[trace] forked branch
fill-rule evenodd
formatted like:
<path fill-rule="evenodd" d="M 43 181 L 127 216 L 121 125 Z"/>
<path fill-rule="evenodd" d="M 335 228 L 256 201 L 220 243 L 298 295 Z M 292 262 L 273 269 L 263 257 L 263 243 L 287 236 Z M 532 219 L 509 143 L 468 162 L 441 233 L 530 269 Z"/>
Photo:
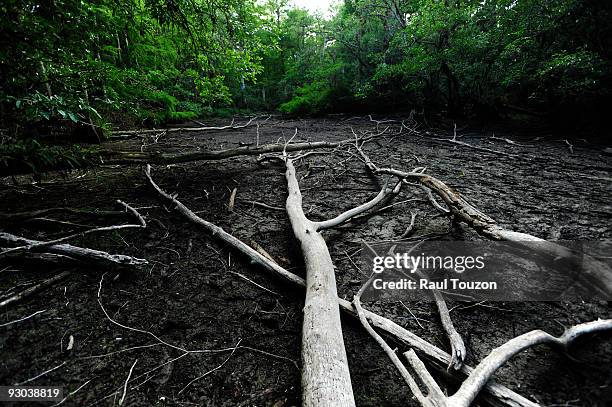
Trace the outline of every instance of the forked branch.
<path fill-rule="evenodd" d="M 491 380 L 495 372 L 514 356 L 526 349 L 541 344 L 548 344 L 565 351 L 579 338 L 588 334 L 612 330 L 612 319 L 598 320 L 577 325 L 566 330 L 563 335 L 556 337 L 541 330 L 533 330 L 512 339 L 494 350 L 484 359 L 478 365 L 452 396 L 446 397 L 436 406 L 441 407 L 469 407 L 483 387 Z M 439 388 L 435 381 L 414 351 L 410 350 L 404 354 L 408 361 L 430 392 L 437 392 Z"/>
<path fill-rule="evenodd" d="M 127 136 L 133 136 L 158 133 L 163 132 L 167 133 L 184 132 L 198 132 L 214 130 L 239 129 L 245 128 L 252 124 L 258 117 L 256 116 L 251 118 L 245 124 L 237 125 L 234 124 L 235 118 L 229 125 L 223 126 L 213 126 L 191 127 L 181 127 L 161 129 L 150 129 L 144 130 L 140 129 L 134 130 L 117 130 L 110 133 L 114 135 Z M 111 136 L 111 138 L 117 138 L 117 136 Z M 270 116 L 264 121 L 266 121 L 272 116 Z"/>
<path fill-rule="evenodd" d="M 380 174 L 392 175 L 402 179 L 416 181 L 428 188 L 443 200 L 457 221 L 462 222 L 481 235 L 493 240 L 517 242 L 528 246 L 528 248 L 553 257 L 566 257 L 571 255 L 567 248 L 553 242 L 550 242 L 532 235 L 506 229 L 498 225 L 496 221 L 481 211 L 460 194 L 438 179 L 418 171 L 407 172 L 391 168 L 382 168 L 377 166 L 364 152 L 357 141 L 355 145 L 364 162 L 373 173 Z M 602 262 L 588 255 L 583 255 L 583 267 L 581 273 L 581 282 L 588 284 L 589 289 L 603 298 L 609 298 L 612 294 L 612 280 L 609 267 Z"/>
<path fill-rule="evenodd" d="M 121 200 L 117 200 L 118 203 L 135 216 L 138 221 L 138 224 L 124 224 L 93 228 L 66 236 L 48 241 L 42 241 L 11 248 L 0 252 L 0 258 L 7 255 L 7 254 L 22 251 L 31 251 L 35 249 L 41 250 L 40 249 L 80 237 L 83 237 L 90 234 L 136 228 L 146 228 L 146 222 L 140 213 L 135 209 Z"/>
<path fill-rule="evenodd" d="M 164 201 L 170 204 L 187 220 L 202 228 L 214 238 L 226 243 L 244 255 L 254 264 L 260 265 L 263 269 L 292 283 L 302 287 L 306 287 L 306 280 L 288 271 L 219 227 L 199 217 L 177 199 L 164 191 L 151 179 L 150 166 L 146 167 L 145 174 L 150 183 Z M 451 356 L 442 350 L 392 321 L 363 308 L 363 312 L 373 328 L 378 329 L 398 343 L 418 350 L 436 365 L 445 370 L 451 360 Z M 491 381 L 484 386 L 485 397 L 492 405 L 507 407 L 539 407 L 537 403 L 532 402 L 500 384 Z M 336 298 L 341 310 L 354 317 L 358 317 L 352 303 L 340 298 Z M 469 375 L 473 369 L 463 364 L 460 370 L 450 374 L 459 374 L 464 377 Z"/>

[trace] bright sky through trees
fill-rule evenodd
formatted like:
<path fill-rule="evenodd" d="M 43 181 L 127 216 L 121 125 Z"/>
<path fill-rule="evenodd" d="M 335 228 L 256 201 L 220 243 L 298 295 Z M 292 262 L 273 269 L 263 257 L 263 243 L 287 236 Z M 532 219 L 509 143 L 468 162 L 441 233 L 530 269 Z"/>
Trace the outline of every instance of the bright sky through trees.
<path fill-rule="evenodd" d="M 331 17 L 332 13 L 330 7 L 339 3 L 339 0 L 291 0 L 290 4 L 297 7 L 309 10 L 311 13 L 320 12 L 323 16 L 327 17 Z"/>

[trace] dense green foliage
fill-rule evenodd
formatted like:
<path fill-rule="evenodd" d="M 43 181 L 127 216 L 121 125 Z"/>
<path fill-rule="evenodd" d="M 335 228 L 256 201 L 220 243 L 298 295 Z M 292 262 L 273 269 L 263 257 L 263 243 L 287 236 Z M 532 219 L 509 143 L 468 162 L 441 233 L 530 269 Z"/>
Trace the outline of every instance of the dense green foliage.
<path fill-rule="evenodd" d="M 345 0 L 328 20 L 288 6 L 288 0 L 5 0 L 0 7 L 0 101 L 1 157 L 11 156 L 16 144 L 30 150 L 48 141 L 99 141 L 109 127 L 152 125 L 210 115 L 229 109 L 272 110 L 301 115 L 336 111 L 424 109 L 453 116 L 480 115 L 494 116 L 509 109 L 528 109 L 581 124 L 605 119 L 604 108 L 611 98 L 612 2 L 593 0 Z"/>
<path fill-rule="evenodd" d="M 257 55 L 262 46 L 255 33 L 262 28 L 262 21 L 253 2 L 233 0 L 219 2 L 140 0 L 117 1 L 113 0 L 82 1 L 78 0 L 31 1 L 26 0 L 10 0 L 3 3 L 0 60 L 2 79 L 1 99 L 3 125 L 21 125 L 39 120 L 54 121 L 70 120 L 76 123 L 92 119 L 100 123 L 118 111 L 141 122 L 158 122 L 199 116 L 217 105 L 230 103 L 242 81 L 252 81 L 261 70 Z"/>
<path fill-rule="evenodd" d="M 574 120 L 581 115 L 592 118 L 604 112 L 602 107 L 611 96 L 612 3 L 594 0 L 462 0 L 346 0 L 332 21 L 307 21 L 293 11 L 286 13 L 283 34 L 290 39 L 297 27 L 306 27 L 306 34 L 302 41 L 290 43 L 293 58 L 285 58 L 285 73 L 277 82 L 291 84 L 295 97 L 280 109 L 289 112 L 317 111 L 323 109 L 348 110 L 360 106 L 364 108 L 409 109 L 422 106 L 436 112 L 444 111 L 453 117 L 471 114 L 495 114 L 509 106 L 517 106 L 563 117 L 569 112 Z"/>

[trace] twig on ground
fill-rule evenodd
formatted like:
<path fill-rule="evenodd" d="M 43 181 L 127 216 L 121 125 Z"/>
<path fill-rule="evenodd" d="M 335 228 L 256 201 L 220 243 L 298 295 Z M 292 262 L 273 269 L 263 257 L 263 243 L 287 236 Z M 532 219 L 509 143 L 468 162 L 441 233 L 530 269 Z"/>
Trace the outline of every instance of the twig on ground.
<path fill-rule="evenodd" d="M 282 295 L 278 293 L 259 284 L 240 273 L 233 271 L 230 270 L 229 273 L 236 275 L 263 290 L 272 294 L 279 296 L 281 296 Z"/>
<path fill-rule="evenodd" d="M 228 210 L 229 212 L 233 212 L 234 207 L 236 198 L 237 190 L 236 186 L 231 192 L 228 204 Z"/>
<path fill-rule="evenodd" d="M 68 277 L 71 273 L 71 271 L 64 271 L 52 277 L 30 287 L 0 302 L 0 309 L 1 309 L 20 301 L 60 281 Z"/>
<path fill-rule="evenodd" d="M 412 234 L 414 225 L 415 223 L 415 219 L 417 214 L 415 212 L 411 212 L 411 219 L 409 224 L 405 231 L 399 237 L 399 239 L 403 239 L 408 237 Z"/>
<path fill-rule="evenodd" d="M 233 349 L 230 354 L 221 364 L 214 368 L 197 377 L 192 380 L 180 390 L 179 389 L 178 394 L 182 394 L 185 390 L 187 388 L 192 384 L 197 381 L 222 368 L 231 358 L 234 354 L 242 340 L 243 339 L 239 339 L 237 343 Z"/>
<path fill-rule="evenodd" d="M 44 310 L 38 311 L 32 314 L 22 318 L 5 323 L 1 324 L 0 323 L 0 327 L 4 327 L 27 320 L 39 314 L 46 312 L 47 311 L 46 309 Z"/>
<path fill-rule="evenodd" d="M 34 377 L 28 379 L 14 384 L 14 386 L 21 386 L 36 380 L 62 367 L 68 363 L 69 362 L 65 361 L 60 364 L 45 371 L 39 374 Z"/>
<path fill-rule="evenodd" d="M 118 403 L 119 406 L 122 406 L 124 402 L 127 395 L 128 385 L 129 382 L 132 375 L 132 373 L 138 361 L 138 359 L 136 359 L 132 365 L 130 369 L 126 380 L 123 387 L 123 393 Z"/>
<path fill-rule="evenodd" d="M 71 397 L 78 392 L 93 380 L 94 379 L 89 379 L 73 391 L 68 393 L 62 400 L 57 403 L 52 405 L 51 407 L 55 407 L 61 405 Z"/>

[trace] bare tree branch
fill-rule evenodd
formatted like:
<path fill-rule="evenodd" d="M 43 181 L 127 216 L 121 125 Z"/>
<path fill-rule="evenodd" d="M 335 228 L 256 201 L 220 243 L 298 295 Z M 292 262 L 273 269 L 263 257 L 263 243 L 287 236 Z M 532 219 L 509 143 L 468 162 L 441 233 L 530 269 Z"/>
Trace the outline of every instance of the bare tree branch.
<path fill-rule="evenodd" d="M 232 236 L 219 227 L 199 217 L 174 197 L 163 191 L 153 180 L 150 173 L 150 166 L 146 167 L 145 173 L 150 183 L 164 200 L 173 205 L 178 212 L 189 221 L 201 227 L 214 238 L 226 243 L 243 254 L 254 264 L 260 265 L 264 269 L 292 283 L 302 287 L 306 287 L 305 280 L 281 267 L 238 239 Z M 403 345 L 416 349 L 444 371 L 452 359 L 450 355 L 442 350 L 390 320 L 365 309 L 364 314 L 373 327 L 379 329 L 394 340 Z M 523 397 L 509 389 L 495 382 L 489 382 L 484 387 L 485 397 L 492 405 L 507 407 L 539 407 L 539 405 Z M 341 310 L 356 318 L 356 312 L 351 302 L 343 299 L 336 298 Z M 474 370 L 464 364 L 459 371 L 450 373 L 467 376 Z"/>
<path fill-rule="evenodd" d="M 531 331 L 514 338 L 492 351 L 486 358 L 482 360 L 460 387 L 454 395 L 448 397 L 444 396 L 443 400 L 435 405 L 441 407 L 469 407 L 482 389 L 491 379 L 496 371 L 515 355 L 531 347 L 541 344 L 547 344 L 561 348 L 564 352 L 575 341 L 583 335 L 612 330 L 612 319 L 593 321 L 577 325 L 568 329 L 559 338 L 540 330 Z M 414 351 L 410 350 L 404 354 L 414 370 L 419 376 L 428 389 L 435 391 L 439 388 L 435 381 Z"/>

